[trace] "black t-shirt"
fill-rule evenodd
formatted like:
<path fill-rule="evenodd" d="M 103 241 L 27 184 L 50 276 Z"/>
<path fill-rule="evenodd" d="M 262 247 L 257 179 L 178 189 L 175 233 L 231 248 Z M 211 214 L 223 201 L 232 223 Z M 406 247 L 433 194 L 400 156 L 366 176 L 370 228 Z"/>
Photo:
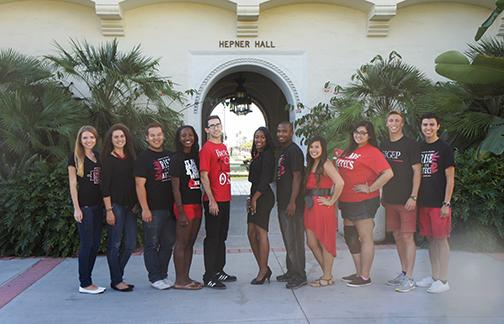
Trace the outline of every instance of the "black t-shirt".
<path fill-rule="evenodd" d="M 171 183 L 171 177 L 170 172 L 173 154 L 171 152 L 164 150 L 160 152 L 156 152 L 149 149 L 141 153 L 135 164 L 135 177 L 139 177 L 147 179 L 145 185 L 148 205 L 150 210 L 171 209 L 173 204 L 173 199 Z"/>
<path fill-rule="evenodd" d="M 183 204 L 201 204 L 201 186 L 199 168 L 199 158 L 198 154 L 194 155 L 179 152 L 174 155 L 171 171 L 171 176 L 179 178 L 180 184 L 180 190 Z"/>
<path fill-rule="evenodd" d="M 102 171 L 101 188 L 103 197 L 110 197 L 112 202 L 121 205 L 130 207 L 134 206 L 137 202 L 135 187 L 134 170 L 134 160 L 129 157 L 122 159 L 116 157 L 110 154 L 102 157 Z"/>
<path fill-rule="evenodd" d="M 422 176 L 418 200 L 419 207 L 430 207 L 437 208 L 441 207 L 445 197 L 446 181 L 445 171 L 448 167 L 455 166 L 454 159 L 454 154 L 452 148 L 446 143 L 440 139 L 435 142 L 430 144 L 424 142 L 420 144 L 421 156 L 421 172 Z"/>
<path fill-rule="evenodd" d="M 283 211 L 287 206 L 289 202 L 292 189 L 293 172 L 297 171 L 301 171 L 301 181 L 302 183 L 304 168 L 304 157 L 302 151 L 295 143 L 291 143 L 285 148 L 283 150 L 280 154 L 277 161 L 276 179 L 277 189 L 277 196 L 278 208 Z M 303 210 L 303 203 L 304 199 L 301 187 L 296 200 L 296 210 Z"/>
<path fill-rule="evenodd" d="M 382 144 L 381 149 L 387 161 L 390 165 L 395 176 L 383 187 L 382 200 L 383 202 L 391 204 L 405 204 L 411 194 L 413 179 L 413 171 L 412 166 L 420 163 L 420 153 L 419 144 L 414 140 L 403 136 L 402 138 L 394 142 L 387 140 Z"/>
<path fill-rule="evenodd" d="M 88 157 L 85 157 L 84 162 L 84 173 L 83 177 L 77 176 L 77 184 L 78 198 L 79 206 L 91 206 L 102 205 L 102 195 L 100 187 L 101 174 L 101 165 L 99 161 L 99 156 L 97 152 L 93 152 L 98 162 L 91 161 Z M 76 167 L 75 162 L 74 154 L 70 153 L 68 160 L 68 166 Z"/>
<path fill-rule="evenodd" d="M 272 190 L 269 184 L 273 181 L 275 168 L 275 163 L 273 153 L 270 149 L 260 153 L 251 161 L 248 179 L 252 184 L 251 187 L 251 197 L 257 190 L 263 194 Z"/>

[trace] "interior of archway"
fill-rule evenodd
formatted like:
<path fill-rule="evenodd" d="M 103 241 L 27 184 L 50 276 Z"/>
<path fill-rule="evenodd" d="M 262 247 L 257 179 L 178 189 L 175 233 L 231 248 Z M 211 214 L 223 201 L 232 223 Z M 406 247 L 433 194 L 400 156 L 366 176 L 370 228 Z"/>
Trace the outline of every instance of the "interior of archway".
<path fill-rule="evenodd" d="M 201 124 L 203 128 L 206 123 L 206 119 L 217 105 L 224 99 L 233 95 L 236 89 L 237 85 L 236 79 L 241 76 L 245 79 L 244 87 L 264 116 L 266 126 L 274 135 L 278 122 L 285 120 L 289 120 L 289 112 L 287 108 L 287 100 L 281 89 L 269 78 L 259 73 L 242 71 L 244 72 L 235 72 L 227 75 L 218 80 L 211 88 L 204 99 L 204 101 L 201 118 Z M 201 132 L 203 141 L 206 141 L 206 134 L 202 128 Z"/>

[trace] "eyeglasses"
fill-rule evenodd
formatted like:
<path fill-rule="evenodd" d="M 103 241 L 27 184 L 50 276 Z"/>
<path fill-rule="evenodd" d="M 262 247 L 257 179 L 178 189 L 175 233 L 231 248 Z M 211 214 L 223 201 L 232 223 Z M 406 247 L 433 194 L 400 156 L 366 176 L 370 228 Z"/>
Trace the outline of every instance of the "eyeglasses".
<path fill-rule="evenodd" d="M 223 125 L 220 123 L 215 123 L 217 124 L 212 124 L 208 125 L 208 128 L 212 129 L 219 128 Z"/>
<path fill-rule="evenodd" d="M 359 131 L 355 130 L 353 132 L 354 135 L 359 135 L 364 136 L 368 134 L 368 132 L 363 131 Z"/>

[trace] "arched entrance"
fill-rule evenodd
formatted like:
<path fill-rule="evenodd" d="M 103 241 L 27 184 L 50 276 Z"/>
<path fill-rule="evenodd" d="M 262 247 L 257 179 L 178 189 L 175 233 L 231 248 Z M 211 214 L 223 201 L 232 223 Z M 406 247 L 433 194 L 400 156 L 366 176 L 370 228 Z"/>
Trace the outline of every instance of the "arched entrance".
<path fill-rule="evenodd" d="M 254 103 L 259 107 L 264 116 L 268 128 L 274 133 L 277 123 L 283 120 L 294 121 L 300 112 L 300 100 L 298 92 L 294 84 L 288 74 L 274 64 L 265 60 L 257 58 L 238 58 L 223 63 L 211 70 L 200 84 L 195 100 L 194 112 L 199 114 L 198 126 L 203 142 L 205 138 L 204 126 L 206 119 L 219 101 L 233 94 L 236 88 L 236 78 L 240 75 L 247 80 L 245 86 L 253 99 Z"/>
<path fill-rule="evenodd" d="M 250 132 L 250 123 L 257 119 L 257 108 L 262 115 L 265 123 L 260 123 L 269 128 L 273 135 L 277 124 L 283 120 L 289 120 L 289 105 L 285 96 L 280 88 L 270 79 L 256 72 L 247 72 L 241 71 L 228 74 L 217 81 L 209 90 L 204 100 L 201 112 L 202 136 L 205 140 L 204 127 L 207 118 L 217 106 L 222 107 L 223 100 L 233 97 L 238 86 L 238 80 L 243 80 L 243 86 L 252 101 L 252 107 L 257 107 L 256 113 L 252 112 L 234 120 L 242 124 L 241 126 L 242 130 Z M 236 128 L 237 125 L 231 125 L 223 121 L 225 134 L 229 134 L 230 127 Z M 253 125 L 257 127 L 262 125 Z M 245 134 L 251 137 L 251 134 Z M 254 118 L 246 118 L 248 116 Z"/>

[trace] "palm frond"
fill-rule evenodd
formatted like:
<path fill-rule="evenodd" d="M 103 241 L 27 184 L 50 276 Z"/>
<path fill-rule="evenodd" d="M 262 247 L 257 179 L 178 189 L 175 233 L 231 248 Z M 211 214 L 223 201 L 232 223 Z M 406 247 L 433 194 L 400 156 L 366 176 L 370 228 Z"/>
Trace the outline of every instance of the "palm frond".
<path fill-rule="evenodd" d="M 478 42 L 472 44 L 468 44 L 469 49 L 464 53 L 472 59 L 474 59 L 476 55 L 480 54 L 483 55 L 497 57 L 504 57 L 504 40 L 496 37 L 491 38 L 489 37 L 485 37 Z"/>

